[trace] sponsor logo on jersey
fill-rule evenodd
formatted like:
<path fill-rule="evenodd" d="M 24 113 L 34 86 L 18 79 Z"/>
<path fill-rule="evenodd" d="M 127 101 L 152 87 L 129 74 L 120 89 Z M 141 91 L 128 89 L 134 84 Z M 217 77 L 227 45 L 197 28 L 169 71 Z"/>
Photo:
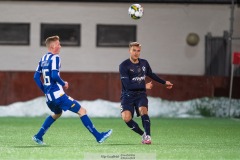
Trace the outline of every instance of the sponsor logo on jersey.
<path fill-rule="evenodd" d="M 47 66 L 49 65 L 48 61 L 42 61 L 41 65 L 42 67 Z"/>
<path fill-rule="evenodd" d="M 134 81 L 141 81 L 145 80 L 145 75 L 141 77 L 135 77 L 131 79 Z"/>

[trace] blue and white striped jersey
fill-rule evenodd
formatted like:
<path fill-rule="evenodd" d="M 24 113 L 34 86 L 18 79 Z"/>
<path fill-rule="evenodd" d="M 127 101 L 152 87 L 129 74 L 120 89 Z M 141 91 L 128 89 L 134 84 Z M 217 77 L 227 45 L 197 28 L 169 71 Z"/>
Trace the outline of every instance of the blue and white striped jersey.
<path fill-rule="evenodd" d="M 43 56 L 39 62 L 38 66 L 35 73 L 34 78 L 35 81 L 39 87 L 44 93 L 50 101 L 51 101 L 58 98 L 64 94 L 66 94 L 65 93 L 62 86 L 66 85 L 65 84 L 65 83 L 60 77 L 59 71 L 60 71 L 61 66 L 61 62 L 60 58 L 58 54 L 53 54 L 49 52 Z M 43 83 L 41 80 L 41 75 L 43 79 Z"/>

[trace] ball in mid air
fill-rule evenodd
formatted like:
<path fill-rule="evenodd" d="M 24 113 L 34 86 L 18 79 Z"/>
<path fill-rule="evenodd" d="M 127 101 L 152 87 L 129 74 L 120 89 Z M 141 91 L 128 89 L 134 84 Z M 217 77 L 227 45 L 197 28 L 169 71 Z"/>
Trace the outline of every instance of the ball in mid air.
<path fill-rule="evenodd" d="M 133 4 L 129 7 L 128 12 L 128 13 L 132 19 L 136 20 L 141 18 L 143 15 L 143 7 L 139 4 Z"/>

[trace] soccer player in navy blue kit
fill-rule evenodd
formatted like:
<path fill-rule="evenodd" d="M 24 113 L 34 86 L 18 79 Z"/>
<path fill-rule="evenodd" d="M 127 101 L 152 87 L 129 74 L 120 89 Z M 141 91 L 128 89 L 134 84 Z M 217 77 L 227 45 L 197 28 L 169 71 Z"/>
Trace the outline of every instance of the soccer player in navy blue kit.
<path fill-rule="evenodd" d="M 153 85 L 152 82 L 146 83 L 145 80 L 146 76 L 147 76 L 156 81 L 167 86 L 168 89 L 171 89 L 173 85 L 171 82 L 160 79 L 157 75 L 153 73 L 149 64 L 147 60 L 139 58 L 141 50 L 141 44 L 137 42 L 131 42 L 129 45 L 130 58 L 122 62 L 119 67 L 120 76 L 122 85 L 121 102 L 121 112 L 122 118 L 130 129 L 131 129 L 142 137 L 142 144 L 151 144 L 150 121 L 148 114 L 148 101 L 146 91 L 146 89 L 151 89 Z M 137 116 L 141 116 L 142 122 L 143 128 L 144 126 L 144 131 L 140 128 L 138 124 L 133 120 L 133 115 L 136 110 Z"/>
<path fill-rule="evenodd" d="M 75 100 L 69 96 L 64 92 L 64 89 L 68 89 L 69 85 L 68 82 L 62 80 L 60 76 L 60 72 L 61 62 L 59 55 L 61 47 L 59 37 L 57 36 L 53 36 L 47 38 L 45 42 L 48 49 L 48 51 L 41 59 L 34 75 L 34 79 L 36 83 L 41 90 L 46 96 L 46 103 L 49 108 L 53 113 L 52 115 L 48 116 L 43 124 L 37 134 L 32 137 L 35 142 L 41 145 L 44 145 L 43 138 L 44 135 L 51 125 L 62 115 L 62 111 L 66 111 L 68 110 L 78 114 L 81 120 L 84 125 L 96 139 L 97 142 L 100 143 L 104 142 L 112 133 L 112 129 L 106 132 L 98 132 L 87 115 L 85 109 Z M 42 76 L 43 81 L 44 82 L 40 81 Z"/>

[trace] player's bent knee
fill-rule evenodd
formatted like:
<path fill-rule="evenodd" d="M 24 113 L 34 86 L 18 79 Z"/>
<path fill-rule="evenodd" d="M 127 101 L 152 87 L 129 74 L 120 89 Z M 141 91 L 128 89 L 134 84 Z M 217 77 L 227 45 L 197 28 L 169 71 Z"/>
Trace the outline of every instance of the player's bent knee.
<path fill-rule="evenodd" d="M 87 114 L 87 112 L 85 108 L 81 107 L 79 111 L 78 112 L 79 115 L 82 116 Z"/>
<path fill-rule="evenodd" d="M 122 119 L 126 122 L 129 122 L 132 118 L 132 116 L 124 115 L 122 115 Z"/>
<path fill-rule="evenodd" d="M 139 112 L 141 116 L 147 114 L 148 114 L 148 110 L 147 107 L 142 106 L 142 107 L 139 108 Z"/>
<path fill-rule="evenodd" d="M 132 118 L 131 113 L 129 111 L 126 111 L 122 112 L 122 118 L 125 122 L 129 122 Z"/>
<path fill-rule="evenodd" d="M 129 117 L 122 117 L 122 119 L 126 122 L 128 122 L 133 118 Z"/>
<path fill-rule="evenodd" d="M 54 114 L 53 113 L 52 118 L 56 120 L 57 119 L 60 117 L 61 117 L 62 113 L 58 113 L 60 114 Z"/>

